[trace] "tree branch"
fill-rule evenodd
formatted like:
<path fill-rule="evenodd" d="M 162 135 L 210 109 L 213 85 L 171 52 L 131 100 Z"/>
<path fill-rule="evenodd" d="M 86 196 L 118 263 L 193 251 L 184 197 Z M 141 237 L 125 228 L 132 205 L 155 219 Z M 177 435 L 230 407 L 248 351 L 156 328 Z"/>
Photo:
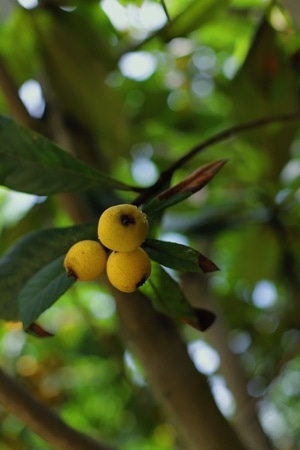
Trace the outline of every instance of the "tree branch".
<path fill-rule="evenodd" d="M 165 170 L 161 173 L 159 178 L 153 185 L 148 188 L 135 199 L 134 204 L 139 205 L 143 204 L 147 200 L 158 194 L 165 186 L 167 182 L 171 179 L 175 171 L 180 168 L 191 159 L 197 155 L 202 151 L 215 144 L 222 142 L 243 132 L 249 131 L 270 124 L 291 121 L 300 118 L 300 112 L 293 112 L 279 115 L 265 117 L 231 127 L 215 134 L 198 145 L 194 147 L 188 152 L 178 159 Z"/>
<path fill-rule="evenodd" d="M 117 303 L 117 308 L 124 335 L 144 366 L 151 385 L 164 406 L 177 423 L 180 429 L 184 434 L 188 444 L 187 449 L 192 450 L 215 450 L 221 448 L 225 450 L 245 450 L 237 435 L 218 409 L 212 395 L 206 378 L 196 370 L 187 352 L 186 346 L 181 339 L 176 328 L 171 320 L 155 312 L 150 303 L 141 293 L 137 292 L 129 296 L 111 288 Z"/>
<path fill-rule="evenodd" d="M 206 333 L 208 340 L 219 353 L 221 360 L 221 366 L 220 371 L 224 376 L 236 402 L 236 407 L 237 411 L 233 420 L 236 429 L 242 440 L 250 450 L 273 450 L 273 446 L 270 440 L 266 435 L 263 430 L 257 416 L 257 407 L 255 399 L 250 397 L 247 391 L 246 378 L 236 355 L 231 352 L 228 346 L 228 335 L 221 311 L 217 315 L 218 319 L 213 326 Z M 197 273 L 186 273 L 181 276 L 183 290 L 192 305 L 196 307 L 206 307 L 216 309 L 213 299 L 210 294 L 207 282 L 207 278 Z"/>
<path fill-rule="evenodd" d="M 36 433 L 56 448 L 60 450 L 109 450 L 109 447 L 99 443 L 70 427 L 64 422 L 47 407 L 37 401 L 29 394 L 14 380 L 0 368 L 0 401 L 7 411 L 13 414 L 17 417 Z"/>

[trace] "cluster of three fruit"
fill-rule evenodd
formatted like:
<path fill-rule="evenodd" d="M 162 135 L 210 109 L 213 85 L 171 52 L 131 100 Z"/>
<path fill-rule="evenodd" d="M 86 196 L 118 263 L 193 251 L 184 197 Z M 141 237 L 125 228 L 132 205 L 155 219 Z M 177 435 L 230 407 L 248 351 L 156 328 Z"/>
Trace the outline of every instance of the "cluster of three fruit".
<path fill-rule="evenodd" d="M 122 204 L 113 206 L 105 210 L 100 217 L 98 224 L 98 237 L 100 242 L 89 240 L 80 241 L 73 245 L 68 252 L 65 258 L 64 265 L 69 275 L 74 277 L 82 281 L 89 281 L 97 278 L 106 270 L 107 276 L 110 282 L 114 287 L 123 292 L 129 293 L 133 292 L 149 278 L 151 271 L 151 265 L 149 257 L 145 251 L 140 247 L 147 235 L 148 231 L 148 222 L 146 214 L 141 211 L 138 207 L 128 204 Z"/>

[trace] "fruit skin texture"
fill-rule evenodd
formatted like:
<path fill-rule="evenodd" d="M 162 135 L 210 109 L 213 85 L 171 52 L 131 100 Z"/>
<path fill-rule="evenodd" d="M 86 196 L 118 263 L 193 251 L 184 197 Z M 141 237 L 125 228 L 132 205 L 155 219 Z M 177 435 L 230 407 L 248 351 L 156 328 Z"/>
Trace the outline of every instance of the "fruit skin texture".
<path fill-rule="evenodd" d="M 91 240 L 83 240 L 74 244 L 67 253 L 64 260 L 64 266 L 69 276 L 72 276 L 81 281 L 89 281 L 97 279 L 105 270 L 107 259 L 107 254 L 104 248 L 99 242 Z"/>
<path fill-rule="evenodd" d="M 137 288 L 143 284 L 149 277 L 151 272 L 151 264 L 150 259 L 146 252 L 141 248 L 140 247 L 130 252 L 112 252 L 108 257 L 106 270 L 109 281 L 114 287 L 123 292 L 127 293 L 131 293 L 137 290 Z"/>
<path fill-rule="evenodd" d="M 121 204 L 110 207 L 104 211 L 100 217 L 98 224 L 98 238 L 104 246 L 112 250 L 120 252 L 129 252 L 134 250 L 140 246 L 144 241 L 148 232 L 148 222 L 146 214 L 141 211 L 137 206 L 129 204 Z"/>

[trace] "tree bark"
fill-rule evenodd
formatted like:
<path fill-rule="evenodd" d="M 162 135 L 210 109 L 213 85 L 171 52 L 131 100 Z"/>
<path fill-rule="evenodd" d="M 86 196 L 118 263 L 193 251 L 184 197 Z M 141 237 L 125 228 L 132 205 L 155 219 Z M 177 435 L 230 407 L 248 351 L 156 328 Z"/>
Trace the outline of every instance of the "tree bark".
<path fill-rule="evenodd" d="M 215 403 L 206 378 L 197 371 L 189 356 L 185 345 L 172 321 L 154 311 L 148 300 L 138 292 L 129 296 L 118 291 L 113 290 L 122 329 L 126 338 L 145 368 L 150 384 L 158 397 L 185 436 L 189 450 L 221 450 L 246 450 L 230 425 L 220 412 Z"/>
<path fill-rule="evenodd" d="M 257 414 L 257 406 L 254 398 L 250 397 L 247 391 L 246 378 L 237 358 L 230 350 L 228 346 L 228 334 L 221 313 L 217 315 L 217 319 L 214 325 L 206 333 L 208 340 L 219 353 L 221 361 L 221 366 L 220 371 L 224 376 L 236 402 L 236 414 L 233 419 L 233 423 L 238 434 L 249 450 L 273 450 L 274 448 L 271 442 L 264 432 L 258 419 Z M 198 274 L 192 273 L 182 275 L 182 287 L 187 297 L 193 306 L 198 307 L 206 307 L 215 310 L 214 302 L 209 293 L 207 286 L 207 278 Z"/>

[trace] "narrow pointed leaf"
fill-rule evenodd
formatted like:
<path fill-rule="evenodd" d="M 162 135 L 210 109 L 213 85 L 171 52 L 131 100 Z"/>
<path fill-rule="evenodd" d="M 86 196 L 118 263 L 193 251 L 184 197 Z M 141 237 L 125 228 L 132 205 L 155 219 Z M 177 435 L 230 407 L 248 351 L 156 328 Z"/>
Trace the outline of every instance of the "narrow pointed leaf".
<path fill-rule="evenodd" d="M 64 255 L 72 244 L 83 239 L 96 239 L 96 224 L 87 225 L 64 228 L 55 228 L 42 230 L 31 233 L 17 241 L 13 247 L 6 252 L 0 260 L 0 319 L 9 320 L 20 320 L 19 309 L 17 300 L 20 291 L 29 280 L 43 267 L 60 256 Z"/>
<path fill-rule="evenodd" d="M 218 270 L 218 267 L 213 262 L 196 250 L 184 245 L 172 242 L 168 242 L 151 239 L 147 239 L 143 246 L 151 259 L 166 267 L 183 272 L 202 272 L 206 273 Z"/>
<path fill-rule="evenodd" d="M 226 164 L 227 160 L 219 160 L 207 164 L 199 168 L 186 177 L 185 179 L 173 186 L 163 191 L 143 208 L 146 213 L 153 214 L 166 208 L 176 204 L 184 200 L 196 192 L 200 190 L 212 180 L 222 167 Z"/>
<path fill-rule="evenodd" d="M 97 188 L 105 188 L 125 190 L 133 190 L 135 189 L 119 181 L 112 179 L 105 174 L 90 167 L 63 150 L 46 138 L 33 131 L 6 117 L 0 116 L 0 184 L 14 190 L 37 195 L 48 195 L 66 192 L 80 191 Z"/>
<path fill-rule="evenodd" d="M 18 297 L 18 301 L 21 319 L 25 330 L 47 309 L 65 292 L 66 292 L 75 281 L 73 277 L 68 277 L 64 269 L 63 264 L 64 256 L 61 256 L 50 263 L 37 272 L 25 285 L 21 290 Z"/>
<path fill-rule="evenodd" d="M 54 335 L 35 322 L 28 327 L 27 332 L 32 335 L 39 338 L 44 338 L 53 337 Z"/>
<path fill-rule="evenodd" d="M 151 276 L 149 279 L 140 289 L 151 301 L 156 310 L 180 322 L 188 324 L 202 331 L 206 330 L 213 322 L 215 315 L 209 311 L 195 308 L 191 306 L 182 292 L 177 282 L 157 263 L 152 263 L 152 269 Z"/>
<path fill-rule="evenodd" d="M 169 188 L 158 195 L 159 200 L 163 201 L 174 196 L 178 194 L 188 194 L 190 195 L 198 191 L 204 187 L 219 171 L 225 164 L 228 160 L 221 160 L 209 163 L 199 168 L 193 172 L 187 177 L 183 180 L 174 186 Z"/>

